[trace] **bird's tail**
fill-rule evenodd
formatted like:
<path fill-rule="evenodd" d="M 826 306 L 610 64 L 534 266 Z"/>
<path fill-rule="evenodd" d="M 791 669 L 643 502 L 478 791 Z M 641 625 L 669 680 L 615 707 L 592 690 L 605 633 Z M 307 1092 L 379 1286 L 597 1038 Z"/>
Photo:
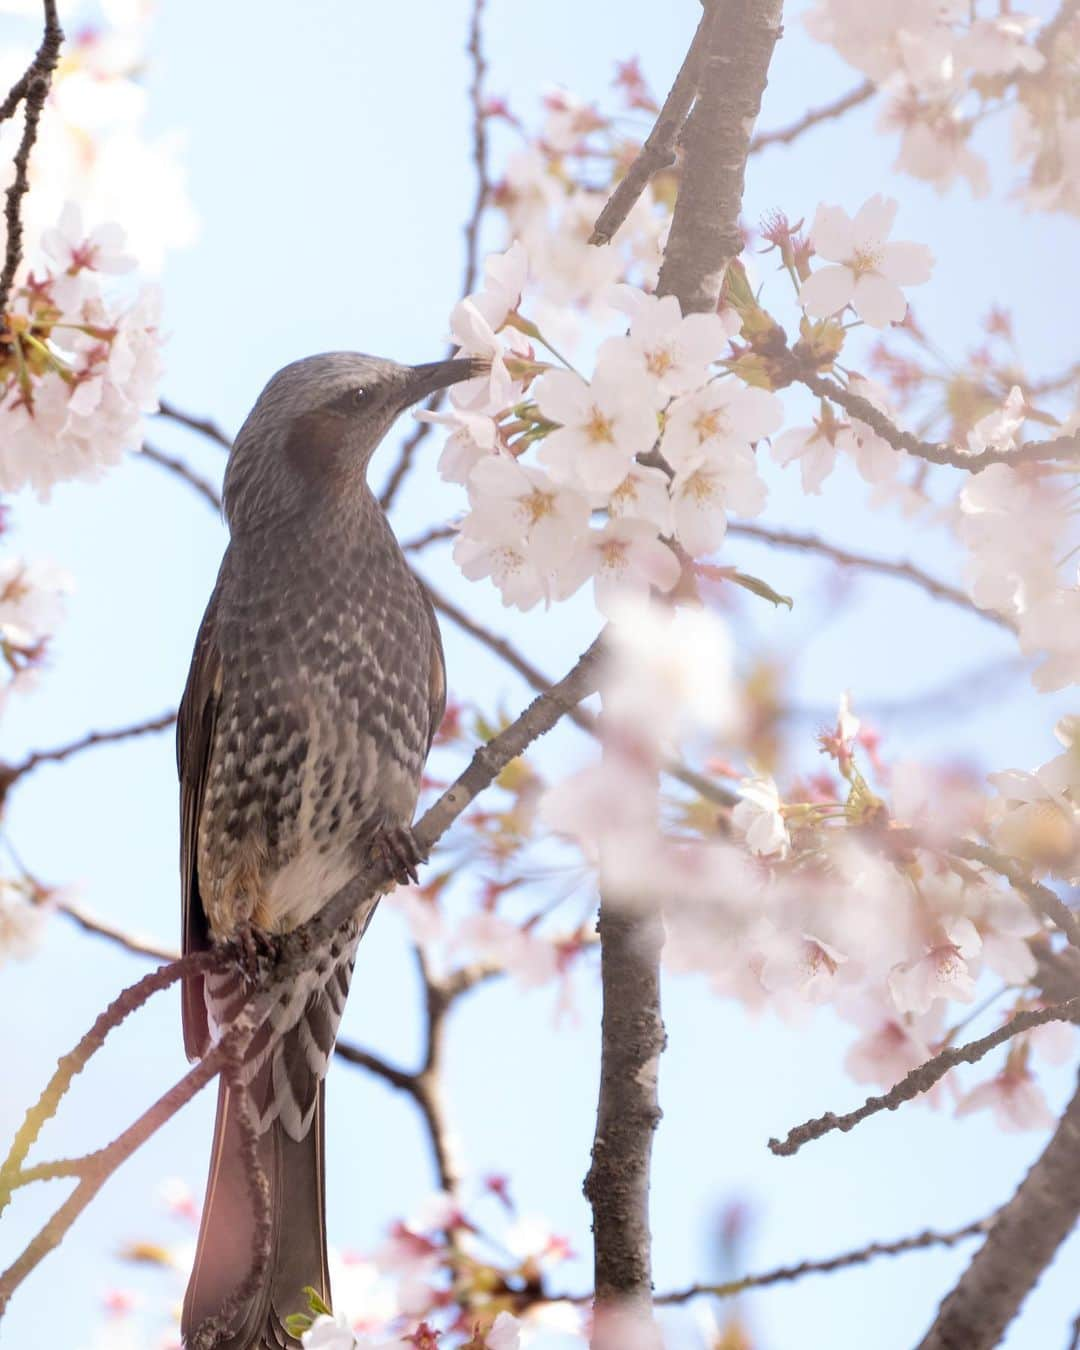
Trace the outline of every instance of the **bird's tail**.
<path fill-rule="evenodd" d="M 209 1176 L 194 1265 L 183 1306 L 182 1337 L 187 1350 L 277 1350 L 300 1345 L 285 1329 L 286 1317 L 309 1310 L 304 1286 L 313 1286 L 328 1305 L 330 1300 L 325 1213 L 324 1130 L 324 1086 L 320 1081 L 312 1126 L 300 1141 L 290 1138 L 277 1118 L 258 1137 L 257 1156 L 269 1187 L 270 1255 L 261 1278 L 237 1305 L 235 1294 L 247 1284 L 258 1244 L 259 1211 L 243 1156 L 244 1139 L 235 1088 L 221 1079 Z M 266 1075 L 259 1074 L 251 1085 L 255 1117 L 259 1112 L 259 1090 L 267 1091 Z M 223 1308 L 232 1310 L 226 1321 L 220 1318 Z M 209 1335 L 210 1325 L 217 1325 L 217 1336 Z"/>

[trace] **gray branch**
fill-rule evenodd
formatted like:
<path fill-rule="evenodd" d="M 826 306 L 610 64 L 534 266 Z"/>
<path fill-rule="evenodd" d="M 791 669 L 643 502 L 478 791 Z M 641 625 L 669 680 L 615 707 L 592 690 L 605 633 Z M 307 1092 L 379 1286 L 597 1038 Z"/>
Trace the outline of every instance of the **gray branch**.
<path fill-rule="evenodd" d="M 941 1305 L 936 1319 L 917 1350 L 986 1350 L 998 1344 L 1032 1288 L 1080 1217 L 1080 1090 L 1079 1086 L 1042 1155 L 1034 1164 L 1013 1197 L 998 1214 L 986 1239 L 960 1280 Z"/>

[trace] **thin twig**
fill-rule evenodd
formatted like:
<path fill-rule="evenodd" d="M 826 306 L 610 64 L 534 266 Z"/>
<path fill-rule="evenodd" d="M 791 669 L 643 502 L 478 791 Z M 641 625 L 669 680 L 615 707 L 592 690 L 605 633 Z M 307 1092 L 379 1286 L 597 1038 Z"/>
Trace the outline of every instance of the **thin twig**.
<path fill-rule="evenodd" d="M 142 447 L 141 459 L 154 463 L 183 479 L 219 513 L 222 508 L 222 500 L 219 492 L 209 480 L 195 472 L 184 460 L 144 443 Z"/>
<path fill-rule="evenodd" d="M 830 1112 L 792 1129 L 783 1141 L 773 1138 L 769 1140 L 769 1148 L 776 1156 L 793 1156 L 804 1144 L 837 1130 L 847 1133 L 863 1120 L 884 1110 L 892 1110 L 928 1091 L 952 1069 L 964 1063 L 976 1063 L 992 1050 L 1015 1036 L 1052 1021 L 1080 1022 L 1080 996 L 1042 1009 L 1022 1011 L 1016 1014 L 993 1033 L 958 1047 L 949 1047 L 909 1073 L 884 1095 L 870 1097 L 857 1110 L 838 1116 Z"/>
<path fill-rule="evenodd" d="M 745 1276 L 738 1279 L 714 1284 L 696 1283 L 684 1289 L 656 1295 L 655 1302 L 662 1305 L 682 1304 L 704 1295 L 723 1299 L 736 1296 L 748 1290 L 797 1280 L 808 1274 L 828 1273 L 866 1263 L 880 1256 L 892 1256 L 935 1247 L 951 1247 L 972 1237 L 987 1234 L 997 1214 L 992 1214 L 957 1229 L 943 1232 L 932 1230 L 890 1242 L 873 1242 L 860 1249 L 831 1258 L 803 1261 L 791 1266 L 781 1267 L 762 1274 Z"/>
<path fill-rule="evenodd" d="M 996 612 L 979 608 L 963 591 L 937 579 L 909 561 L 880 559 L 848 551 L 835 546 L 818 536 L 748 523 L 731 521 L 728 525 L 728 535 L 752 538 L 781 547 L 820 554 L 841 566 L 854 568 L 911 582 L 933 597 L 964 609 L 982 618 L 1015 631 L 1015 622 Z"/>
<path fill-rule="evenodd" d="M 994 464 L 1019 465 L 1058 460 L 1072 461 L 1080 458 L 1080 436 L 1063 435 L 1043 440 L 1026 442 L 1008 450 L 989 449 L 977 452 L 960 449 L 949 444 L 928 442 L 898 428 L 891 419 L 867 399 L 852 392 L 834 380 L 812 371 L 803 371 L 797 367 L 792 376 L 819 396 L 835 403 L 866 424 L 893 448 L 938 465 L 946 465 L 970 472 L 977 472 Z"/>
<path fill-rule="evenodd" d="M 479 236 L 482 219 L 492 191 L 488 167 L 488 148 L 484 85 L 487 69 L 483 48 L 483 18 L 486 0 L 473 0 L 466 50 L 470 58 L 472 74 L 468 94 L 472 117 L 472 157 L 475 173 L 475 191 L 472 209 L 464 227 L 465 259 L 461 293 L 462 297 L 472 293 L 479 267 Z M 389 512 L 406 477 L 411 469 L 418 447 L 431 432 L 432 423 L 420 420 L 400 447 L 398 459 L 378 497 L 383 509 Z M 439 390 L 424 405 L 428 411 L 436 411 L 445 397 L 445 391 Z M 452 344 L 446 351 L 451 357 L 456 349 Z"/>
<path fill-rule="evenodd" d="M 17 764 L 0 766 L 0 804 L 12 785 L 24 776 L 43 764 L 63 762 L 88 749 L 120 742 L 165 730 L 174 725 L 176 720 L 176 711 L 171 711 L 129 726 L 105 731 L 92 731 L 72 742 L 47 750 L 33 751 Z"/>
<path fill-rule="evenodd" d="M 159 415 L 197 432 L 227 450 L 231 449 L 232 440 L 212 419 L 187 413 L 168 401 L 160 400 L 158 411 Z"/>
<path fill-rule="evenodd" d="M 687 118 L 696 93 L 702 45 L 709 14 L 707 9 L 703 14 L 686 55 L 653 127 L 633 162 L 600 212 L 588 241 L 592 245 L 602 246 L 610 243 L 655 174 L 674 163 L 677 140 Z"/>
<path fill-rule="evenodd" d="M 0 273 L 0 333 L 6 331 L 6 310 L 16 272 L 22 259 L 22 199 L 29 187 L 29 161 L 64 36 L 58 18 L 55 0 L 44 0 L 44 30 L 40 45 L 29 67 L 9 93 L 0 110 L 0 122 L 12 115 L 21 102 L 24 109 L 23 131 L 13 162 L 14 173 L 6 194 L 5 205 L 6 244 L 3 269 Z"/>
<path fill-rule="evenodd" d="M 121 992 L 95 1020 L 91 1028 L 80 1040 L 73 1050 L 63 1057 L 35 1105 L 29 1109 L 0 1170 L 0 1214 L 9 1200 L 11 1178 L 18 1172 L 44 1124 L 55 1114 L 74 1077 L 82 1071 L 104 1043 L 109 1034 L 156 993 L 172 985 L 185 976 L 203 971 L 213 963 L 210 954 L 200 953 L 158 968 Z"/>
<path fill-rule="evenodd" d="M 809 110 L 795 122 L 786 127 L 757 133 L 751 141 L 749 153 L 754 155 L 769 146 L 777 144 L 791 144 L 809 129 L 824 122 L 838 118 L 851 109 L 869 100 L 878 88 L 872 80 L 866 80 L 845 94 L 830 102 Z"/>
<path fill-rule="evenodd" d="M 452 525 L 440 525 L 432 527 L 402 544 L 402 550 L 406 553 L 423 551 L 433 544 L 455 538 L 458 532 Z"/>
<path fill-rule="evenodd" d="M 172 962 L 179 959 L 179 954 L 176 950 L 135 935 L 106 922 L 70 900 L 50 898 L 49 903 L 51 907 L 71 920 L 84 931 L 94 936 L 106 939 L 134 955 L 143 956 L 162 962 Z"/>

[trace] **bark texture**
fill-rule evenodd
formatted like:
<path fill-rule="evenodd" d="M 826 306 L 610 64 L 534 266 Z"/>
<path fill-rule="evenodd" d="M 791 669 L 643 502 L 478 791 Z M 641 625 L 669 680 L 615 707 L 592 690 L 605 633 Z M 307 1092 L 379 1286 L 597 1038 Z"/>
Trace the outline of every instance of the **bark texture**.
<path fill-rule="evenodd" d="M 648 1200 L 653 1136 L 661 1115 L 657 1092 L 657 1070 L 666 1039 L 660 1009 L 659 962 L 663 939 L 662 922 L 657 912 L 636 913 L 617 903 L 602 898 L 599 923 L 603 1003 L 601 1071 L 598 1110 L 591 1165 L 583 1188 L 593 1210 L 595 1297 L 598 1308 L 608 1303 L 635 1304 L 647 1312 L 651 1302 L 652 1282 Z"/>
<path fill-rule="evenodd" d="M 682 179 L 657 290 L 659 294 L 678 296 L 684 313 L 710 311 L 716 309 L 726 266 L 743 249 L 739 223 L 746 164 L 774 47 L 781 30 L 782 0 L 712 0 L 699 77 L 699 94 L 682 134 L 684 157 Z"/>
<path fill-rule="evenodd" d="M 1023 1302 L 1080 1217 L 1080 1085 L 1049 1142 L 1010 1201 L 1001 1209 L 984 1243 L 954 1289 L 941 1304 L 938 1316 L 917 1350 L 985 1350 L 998 1344 Z"/>
<path fill-rule="evenodd" d="M 619 1345 L 622 1334 L 607 1318 L 621 1311 L 651 1316 L 652 1292 L 649 1187 L 653 1136 L 661 1115 L 657 1090 L 658 1064 L 666 1039 L 661 1015 L 659 966 L 664 927 L 655 907 L 630 908 L 602 896 L 599 922 L 603 1008 L 599 1102 L 591 1165 L 584 1188 L 593 1212 L 595 1291 L 594 1350 L 607 1350 Z M 706 11 L 676 89 L 696 71 L 697 95 L 682 134 L 683 158 L 681 182 L 657 292 L 678 297 L 684 313 L 716 309 L 725 269 L 743 246 L 738 224 L 746 164 L 772 52 L 779 34 L 782 0 L 706 0 Z"/>

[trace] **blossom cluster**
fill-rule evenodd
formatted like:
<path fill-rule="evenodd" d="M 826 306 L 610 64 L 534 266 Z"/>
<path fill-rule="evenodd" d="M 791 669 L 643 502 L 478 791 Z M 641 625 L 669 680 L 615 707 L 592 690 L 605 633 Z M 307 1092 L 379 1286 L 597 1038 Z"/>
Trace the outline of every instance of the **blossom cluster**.
<path fill-rule="evenodd" d="M 1041 922 L 1000 875 L 953 852 L 954 840 L 980 836 L 1035 868 L 1071 879 L 1080 867 L 1080 761 L 1072 722 L 1058 729 L 1067 751 L 1038 772 L 993 775 L 1000 798 L 990 803 L 973 787 L 937 779 L 921 765 L 890 765 L 887 792 L 874 791 L 858 765 L 863 727 L 847 705 L 821 743 L 837 770 L 796 787 L 786 799 L 770 776 L 749 777 L 740 784 L 734 810 L 714 810 L 710 824 L 659 796 L 659 772 L 685 738 L 725 731 L 727 744 L 740 714 L 727 643 L 710 615 L 627 602 L 611 621 L 611 663 L 605 686 L 605 749 L 600 761 L 550 790 L 541 803 L 541 817 L 552 830 L 574 839 L 594 863 L 605 895 L 633 907 L 665 896 L 666 962 L 672 970 L 705 975 L 715 992 L 798 1023 L 825 1003 L 860 1029 L 846 1063 L 855 1080 L 889 1086 L 949 1041 L 949 1012 L 973 1003 L 982 978 L 1015 990 L 1017 1008 L 1035 1006 L 1036 961 L 1029 941 L 1041 932 Z M 1057 1027 L 1015 1040 L 1002 1073 L 958 1098 L 961 1112 L 992 1106 L 1005 1128 L 1032 1128 L 1053 1120 L 1031 1069 L 1031 1052 L 1057 1056 L 1071 1034 Z"/>
<path fill-rule="evenodd" d="M 105 291 L 105 278 L 128 270 L 134 263 L 122 250 L 123 234 L 115 225 L 102 225 L 86 233 L 79 209 L 69 203 L 56 226 L 42 235 L 43 262 L 39 269 L 28 272 L 14 290 L 0 325 L 0 490 L 15 491 L 28 484 L 44 499 L 59 480 L 95 477 L 141 443 L 144 416 L 156 410 L 160 363 L 159 298 L 156 288 L 144 287 L 134 299 L 120 300 Z"/>
<path fill-rule="evenodd" d="M 1075 512 L 1070 500 L 1074 483 L 1063 483 L 1063 475 L 1036 464 L 1014 466 L 999 462 L 971 476 L 959 494 L 956 530 L 967 552 L 966 578 L 972 599 L 979 607 L 1001 613 L 1015 624 L 1023 655 L 1042 661 L 1033 676 L 1037 688 L 1049 691 L 1080 683 L 1080 574 L 1076 566 Z M 1002 407 L 979 420 L 967 440 L 973 453 L 989 448 L 1007 451 L 1013 447 L 1028 412 L 1020 387 L 1014 387 Z M 1062 427 L 1065 432 L 1075 429 L 1075 419 Z"/>
<path fill-rule="evenodd" d="M 57 220 L 66 201 L 78 201 L 88 218 L 119 221 L 143 271 L 158 273 L 168 250 L 189 245 L 197 234 L 197 221 L 187 193 L 182 157 L 183 139 L 171 131 L 150 138 L 145 131 L 147 93 L 140 80 L 146 65 L 152 4 L 147 0 L 105 0 L 79 23 L 65 12 L 66 37 L 30 162 L 30 191 L 21 204 L 24 233 L 33 239 Z M 31 46 L 0 48 L 0 87 L 9 88 L 27 66 Z M 0 130 L 0 187 L 4 189 L 13 170 L 11 160 L 18 119 Z M 35 6 L 32 17 L 36 26 L 41 6 Z M 0 220 L 0 250 L 4 239 L 4 224 Z"/>
<path fill-rule="evenodd" d="M 2 681 L 0 685 L 0 711 L 12 692 L 32 688 L 46 654 L 48 641 L 63 617 L 65 594 L 71 589 L 71 578 L 54 564 L 44 561 L 28 562 L 14 553 L 0 557 L 0 654 L 3 658 Z"/>
<path fill-rule="evenodd" d="M 525 334 L 540 332 L 517 313 L 527 271 L 525 248 L 516 242 L 508 252 L 488 260 L 484 289 L 458 303 L 451 318 L 452 335 L 461 352 L 489 360 L 491 373 L 451 390 L 451 412 L 419 415 L 447 424 L 452 433 L 439 464 L 443 477 L 467 485 L 470 509 L 461 523 L 454 557 L 471 580 L 490 575 L 507 603 L 524 609 L 570 596 L 591 578 L 599 610 L 606 612 L 621 589 L 670 591 L 681 577 L 680 553 L 691 558 L 713 552 L 725 535 L 728 511 L 754 516 L 764 507 L 765 490 L 757 469 L 753 445 L 780 427 L 783 407 L 772 392 L 747 386 L 733 376 L 714 378 L 714 364 L 722 360 L 739 321 L 732 313 L 682 315 L 678 301 L 619 285 L 608 299 L 629 318 L 629 331 L 601 343 L 591 378 L 540 362 Z M 596 512 L 603 513 L 603 524 L 590 525 Z"/>
<path fill-rule="evenodd" d="M 977 197 L 989 192 L 988 161 L 972 144 L 978 125 L 997 108 L 1013 106 L 1012 150 L 1023 171 L 1022 195 L 1032 208 L 1080 213 L 1080 97 L 1077 93 L 1076 72 L 1080 46 L 1080 23 L 1075 16 L 1044 30 L 1037 18 L 994 5 L 993 12 L 964 0 L 863 3 L 859 0 L 817 0 L 803 20 L 812 37 L 827 44 L 877 86 L 884 99 L 878 129 L 901 134 L 896 168 L 943 190 L 962 178 Z"/>

